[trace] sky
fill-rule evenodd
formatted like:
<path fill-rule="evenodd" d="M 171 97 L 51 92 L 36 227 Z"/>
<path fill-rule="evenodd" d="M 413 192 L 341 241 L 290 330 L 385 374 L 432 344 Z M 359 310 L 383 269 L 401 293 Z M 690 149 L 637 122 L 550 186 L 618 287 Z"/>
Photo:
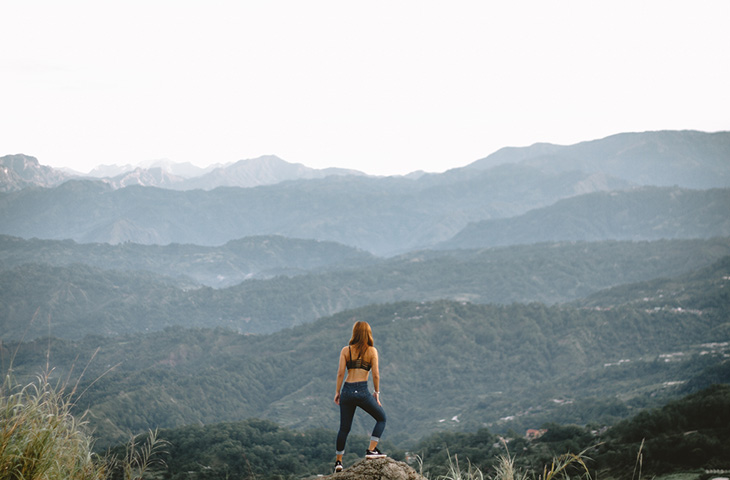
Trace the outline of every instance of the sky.
<path fill-rule="evenodd" d="M 203 166 L 271 155 L 314 168 L 338 167 L 356 169 L 372 175 L 397 175 L 419 170 L 439 172 L 469 164 L 507 146 L 527 146 L 539 141 L 567 145 L 629 131 L 675 130 L 730 131 L 730 0 L 496 1 L 302 1 L 22 0 L 0 0 L 0 155 L 20 153 L 35 156 L 41 164 L 87 172 L 99 164 L 135 164 L 163 158 Z"/>

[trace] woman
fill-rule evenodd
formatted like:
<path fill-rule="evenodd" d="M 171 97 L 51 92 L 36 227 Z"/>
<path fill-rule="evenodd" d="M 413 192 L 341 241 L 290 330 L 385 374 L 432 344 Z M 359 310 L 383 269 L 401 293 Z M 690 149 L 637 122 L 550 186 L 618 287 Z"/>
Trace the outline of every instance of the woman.
<path fill-rule="evenodd" d="M 380 401 L 380 379 L 378 357 L 378 353 L 374 345 L 371 329 L 367 322 L 359 321 L 354 324 L 350 341 L 340 352 L 337 376 L 336 393 L 333 401 L 340 407 L 340 426 L 336 443 L 336 455 L 335 472 L 343 471 L 342 458 L 344 454 L 346 440 L 350 430 L 356 408 L 359 407 L 372 416 L 376 421 L 366 454 L 366 458 L 379 458 L 387 456 L 378 450 L 377 445 L 385 427 L 386 417 Z M 375 391 L 372 395 L 368 389 L 368 377 L 371 370 L 373 374 L 373 386 Z M 344 378 L 346 369 L 348 378 Z M 343 378 L 345 382 L 343 388 Z"/>

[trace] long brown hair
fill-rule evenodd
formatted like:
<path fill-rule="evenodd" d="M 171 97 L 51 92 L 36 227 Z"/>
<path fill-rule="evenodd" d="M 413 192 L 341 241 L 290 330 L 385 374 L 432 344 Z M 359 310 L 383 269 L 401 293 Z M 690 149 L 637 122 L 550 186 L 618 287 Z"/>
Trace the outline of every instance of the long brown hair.
<path fill-rule="evenodd" d="M 374 346 L 374 342 L 371 327 L 366 321 L 358 321 L 353 326 L 352 337 L 349 342 L 349 345 L 354 346 L 357 352 L 359 352 L 359 356 L 363 355 L 369 347 Z"/>

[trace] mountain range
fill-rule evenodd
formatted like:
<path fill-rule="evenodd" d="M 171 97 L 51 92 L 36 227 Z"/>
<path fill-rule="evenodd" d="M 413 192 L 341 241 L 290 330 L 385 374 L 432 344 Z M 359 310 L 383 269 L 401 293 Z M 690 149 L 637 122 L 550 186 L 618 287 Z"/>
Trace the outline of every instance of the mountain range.
<path fill-rule="evenodd" d="M 263 185 L 270 185 L 290 180 L 322 178 L 333 175 L 365 175 L 361 172 L 350 169 L 335 168 L 315 169 L 299 164 L 290 163 L 272 155 L 243 160 L 227 164 L 215 164 L 205 168 L 197 167 L 189 163 L 175 163 L 168 161 L 143 162 L 138 165 L 101 165 L 92 169 L 87 175 L 67 169 L 55 169 L 43 165 L 34 157 L 22 154 L 0 156 L 0 191 L 16 191 L 31 186 L 52 187 L 73 179 L 91 179 L 98 180 L 116 189 L 135 185 L 185 190 L 201 189 L 208 190 L 223 186 L 231 186 L 247 188 Z"/>
<path fill-rule="evenodd" d="M 565 146 L 540 143 L 524 148 L 507 147 L 469 165 L 468 168 L 487 169 L 500 165 L 517 163 L 553 172 L 580 171 L 600 173 L 627 180 L 637 185 L 680 186 L 696 189 L 704 189 L 729 186 L 730 178 L 730 132 L 709 133 L 693 131 L 658 131 L 638 133 L 623 133 L 596 140 Z"/>
<path fill-rule="evenodd" d="M 550 240 L 640 239 L 705 237 L 727 234 L 727 222 L 722 210 L 729 206 L 723 190 L 713 191 L 710 205 L 698 212 L 702 194 L 678 189 L 697 188 L 702 177 L 719 188 L 729 186 L 730 133 L 651 132 L 643 134 L 623 134 L 569 147 L 539 145 L 522 149 L 502 150 L 481 161 L 439 174 L 424 174 L 405 177 L 372 177 L 341 170 L 313 170 L 268 156 L 223 167 L 184 181 L 218 188 L 173 191 L 180 186 L 160 170 L 135 171 L 129 174 L 139 181 L 143 173 L 170 188 L 134 185 L 117 189 L 126 181 L 71 180 L 56 186 L 29 188 L 0 194 L 0 233 L 27 238 L 70 239 L 81 242 L 161 244 L 180 243 L 214 246 L 245 237 L 269 235 L 337 242 L 384 256 L 430 247 L 447 248 L 476 244 L 463 238 L 473 235 L 484 238 L 483 230 L 496 231 L 498 236 L 481 242 L 480 246 Z M 656 171 L 660 183 L 673 182 L 677 187 L 636 190 L 651 181 L 643 172 Z M 642 225 L 635 215 L 638 204 L 651 211 L 653 226 Z M 565 214 L 550 213 L 551 226 L 541 209 L 555 205 L 552 211 L 565 208 Z M 596 220 L 606 218 L 615 226 L 596 230 Z M 609 196 L 583 196 L 599 192 L 614 192 Z M 555 214 L 576 218 L 557 221 Z M 589 211 L 590 204 L 604 211 Z M 516 224 L 532 223 L 530 228 Z M 568 198 L 574 201 L 555 204 Z"/>
<path fill-rule="evenodd" d="M 537 169 L 543 173 L 572 172 L 578 171 L 603 175 L 622 179 L 634 185 L 679 186 L 697 189 L 730 187 L 730 173 L 727 166 L 730 155 L 730 132 L 709 133 L 694 131 L 656 131 L 658 132 L 624 133 L 568 146 L 540 143 L 527 147 L 506 147 L 486 157 L 445 173 L 463 170 L 487 170 L 500 165 L 519 164 Z M 356 170 L 337 168 L 313 169 L 297 163 L 290 163 L 272 155 L 230 163 L 217 163 L 204 168 L 187 163 L 176 163 L 169 160 L 144 161 L 136 165 L 99 165 L 86 175 L 66 169 L 60 170 L 40 165 L 37 159 L 26 154 L 0 156 L 0 191 L 14 191 L 33 185 L 45 187 L 54 186 L 73 178 L 98 178 L 117 189 L 132 185 L 153 186 L 180 190 L 199 189 L 209 190 L 222 186 L 250 187 L 275 184 L 283 181 L 319 178 L 335 175 L 366 175 Z M 415 172 L 405 178 L 417 179 L 426 173 Z"/>

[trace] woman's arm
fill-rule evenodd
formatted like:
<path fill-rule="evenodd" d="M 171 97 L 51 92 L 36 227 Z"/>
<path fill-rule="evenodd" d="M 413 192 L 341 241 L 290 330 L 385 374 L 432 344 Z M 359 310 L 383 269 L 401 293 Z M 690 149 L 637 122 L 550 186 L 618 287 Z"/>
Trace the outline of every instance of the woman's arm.
<path fill-rule="evenodd" d="M 334 401 L 339 406 L 340 392 L 345 375 L 346 367 L 345 348 L 344 346 L 340 353 L 337 374 L 336 387 L 336 391 Z"/>
<path fill-rule="evenodd" d="M 379 405 L 381 404 L 380 399 L 380 379 L 379 366 L 378 353 L 376 348 L 372 346 L 373 352 L 373 356 L 371 362 L 371 370 L 373 377 L 373 384 L 375 391 L 375 397 Z"/>

